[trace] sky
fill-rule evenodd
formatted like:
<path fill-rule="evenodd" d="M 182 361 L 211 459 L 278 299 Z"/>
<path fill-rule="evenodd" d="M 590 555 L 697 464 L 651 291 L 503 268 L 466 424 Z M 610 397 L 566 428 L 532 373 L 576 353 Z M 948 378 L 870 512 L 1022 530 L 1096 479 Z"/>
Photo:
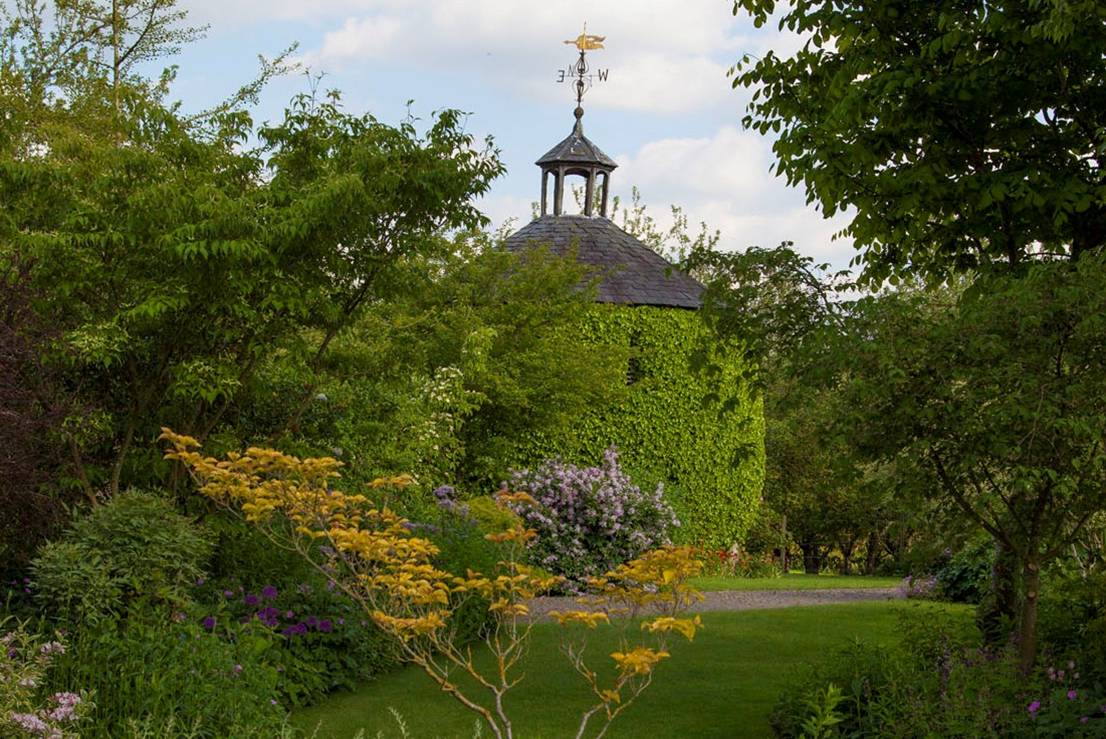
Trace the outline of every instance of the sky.
<path fill-rule="evenodd" d="M 611 178 L 612 193 L 627 198 L 636 185 L 649 213 L 664 224 L 671 204 L 680 205 L 692 220 L 722 231 L 721 249 L 794 242 L 798 251 L 843 269 L 854 254 L 850 241 L 832 236 L 847 224 L 844 216 L 824 220 L 799 190 L 771 174 L 771 140 L 740 126 L 750 91 L 732 88 L 726 71 L 744 54 L 763 55 L 769 48 L 787 56 L 804 40 L 771 24 L 756 30 L 747 17 L 735 17 L 729 0 L 181 0 L 193 25 L 210 25 L 205 38 L 186 47 L 172 62 L 180 67 L 173 93 L 187 109 L 200 110 L 230 95 L 258 69 L 257 54 L 271 56 L 297 42 L 296 58 L 314 73 L 324 73 L 320 87 L 340 89 L 347 111 L 372 114 L 385 123 L 399 123 L 410 113 L 425 121 L 438 109 L 455 108 L 467 112 L 466 129 L 478 138 L 492 136 L 508 171 L 479 204 L 496 226 L 511 218 L 525 224 L 540 193 L 540 171 L 533 162 L 571 132 L 575 102 L 572 85 L 557 83 L 557 71 L 574 63 L 577 49 L 562 42 L 577 37 L 586 21 L 589 33 L 606 36 L 605 49 L 589 52 L 590 65 L 609 70 L 608 81 L 597 83 L 584 97 L 586 135 L 620 165 Z M 309 89 L 307 75 L 293 75 L 270 84 L 254 113 L 258 120 L 276 120 L 292 95 Z"/>

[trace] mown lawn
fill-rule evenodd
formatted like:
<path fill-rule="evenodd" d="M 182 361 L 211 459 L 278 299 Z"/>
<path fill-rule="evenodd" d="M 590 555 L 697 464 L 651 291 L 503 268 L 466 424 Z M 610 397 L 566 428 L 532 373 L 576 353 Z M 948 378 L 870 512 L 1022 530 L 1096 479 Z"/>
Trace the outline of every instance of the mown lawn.
<path fill-rule="evenodd" d="M 802 664 L 818 659 L 854 639 L 891 645 L 898 639 L 898 614 L 916 609 L 939 608 L 971 618 L 967 607 L 883 601 L 786 609 L 704 614 L 704 627 L 692 644 L 677 643 L 672 658 L 661 665 L 654 683 L 642 698 L 618 719 L 607 736 L 613 739 L 716 738 L 771 737 L 768 715 L 779 692 Z M 389 739 L 401 736 L 388 710 L 394 707 L 405 719 L 412 738 L 467 739 L 473 735 L 474 717 L 435 688 L 425 674 L 407 667 L 364 686 L 357 692 L 336 695 L 325 703 L 297 713 L 295 723 L 309 730 L 319 725 L 318 739 L 350 739 L 362 726 L 370 739 L 380 730 Z M 579 710 L 587 703 L 586 689 L 558 651 L 558 625 L 542 624 L 536 627 L 534 643 L 526 662 L 527 678 L 511 695 L 508 705 L 520 739 L 560 739 L 573 736 Z M 590 648 L 600 664 L 615 647 L 611 635 L 599 631 Z"/>
<path fill-rule="evenodd" d="M 792 573 L 772 578 L 750 578 L 715 576 L 706 576 L 694 579 L 695 586 L 704 591 L 737 590 L 747 591 L 760 590 L 799 590 L 849 588 L 886 588 L 898 586 L 902 578 L 894 577 L 864 576 L 854 575 L 845 576 L 832 574 L 814 575 Z"/>

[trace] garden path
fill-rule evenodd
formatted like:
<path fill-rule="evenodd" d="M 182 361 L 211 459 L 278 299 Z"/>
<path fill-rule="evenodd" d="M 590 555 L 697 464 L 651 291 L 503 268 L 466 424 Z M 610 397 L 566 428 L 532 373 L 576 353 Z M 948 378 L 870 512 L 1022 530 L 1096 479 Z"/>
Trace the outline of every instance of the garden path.
<path fill-rule="evenodd" d="M 753 610 L 803 606 L 815 606 L 862 601 L 875 601 L 905 598 L 899 588 L 835 588 L 813 590 L 713 591 L 704 593 L 705 599 L 690 608 L 692 612 Z M 571 597 L 550 596 L 533 599 L 529 604 L 532 616 L 541 617 L 551 611 L 579 610 L 583 608 Z"/>

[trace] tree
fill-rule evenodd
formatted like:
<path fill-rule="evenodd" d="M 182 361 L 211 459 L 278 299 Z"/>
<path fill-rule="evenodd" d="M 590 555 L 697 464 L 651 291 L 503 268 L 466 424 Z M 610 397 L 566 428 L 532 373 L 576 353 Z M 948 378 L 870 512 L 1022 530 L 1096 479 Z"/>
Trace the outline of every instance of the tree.
<path fill-rule="evenodd" d="M 1037 610 L 1043 571 L 1079 538 L 1090 520 L 1106 508 L 1106 330 L 1106 264 L 1102 256 L 1086 255 L 1076 263 L 1034 264 L 1023 277 L 997 276 L 979 280 L 950 306 L 920 293 L 899 293 L 861 301 L 858 320 L 842 351 L 851 364 L 847 406 L 852 409 L 841 421 L 856 435 L 859 446 L 877 458 L 894 459 L 906 454 L 933 478 L 936 491 L 992 536 L 1011 557 L 1020 587 L 1017 593 L 998 592 L 1015 611 L 1016 641 L 1023 670 L 1029 670 L 1035 658 Z"/>
<path fill-rule="evenodd" d="M 0 275 L 0 482 L 0 559 L 7 565 L 24 564 L 39 543 L 52 532 L 61 516 L 61 499 L 48 493 L 46 487 L 56 482 L 65 469 L 61 430 L 65 417 L 77 409 L 68 407 L 66 393 L 59 386 L 57 374 L 46 368 L 43 356 L 58 337 L 38 319 L 33 309 L 34 294 L 30 288 L 29 267 L 24 264 L 10 264 Z"/>
<path fill-rule="evenodd" d="M 316 382 L 317 391 L 297 430 L 282 441 L 319 453 L 339 448 L 352 476 L 370 481 L 374 476 L 410 472 L 427 491 L 441 484 L 459 485 L 466 490 L 494 489 L 518 460 L 518 440 L 531 431 L 564 432 L 590 407 L 612 403 L 625 394 L 626 351 L 588 339 L 581 330 L 593 297 L 586 269 L 572 257 L 558 258 L 539 248 L 517 254 L 501 249 L 491 236 L 480 232 L 457 234 L 446 247 L 450 253 L 432 258 L 407 258 L 378 290 L 378 296 L 334 343 L 315 374 L 307 365 L 311 356 L 275 357 L 263 366 L 250 400 L 252 418 L 237 431 L 241 440 L 268 433 L 273 419 L 288 414 L 288 401 L 298 402 L 302 384 Z"/>
<path fill-rule="evenodd" d="M 801 184 L 827 217 L 853 208 L 855 213 L 845 231 L 860 252 L 856 259 L 871 282 L 925 274 L 939 280 L 958 271 L 1017 266 L 1040 259 L 1076 259 L 1106 242 L 1106 188 L 1100 163 L 1106 146 L 1106 58 L 1106 10 L 1095 0 L 1005 0 L 997 3 L 978 0 L 845 0 L 806 0 L 783 8 L 779 28 L 810 36 L 804 47 L 787 59 L 770 52 L 756 61 L 747 56 L 735 69 L 733 85 L 756 88 L 743 124 L 762 133 L 775 132 L 776 172 L 792 184 Z M 782 5 L 774 0 L 736 0 L 733 12 L 747 11 L 760 26 Z"/>
<path fill-rule="evenodd" d="M 314 370 L 337 335 L 358 316 L 387 272 L 402 260 L 438 254 L 449 247 L 439 232 L 485 223 L 472 201 L 503 170 L 489 142 L 480 147 L 464 130 L 459 112 L 442 111 L 420 132 L 410 120 L 396 127 L 342 110 L 338 97 L 296 96 L 279 122 L 257 128 L 247 114 L 231 105 L 201 119 L 185 117 L 161 99 L 163 90 L 136 80 L 87 75 L 39 108 L 20 107 L 28 69 L 39 63 L 20 43 L 6 47 L 0 68 L 0 108 L 21 111 L 0 121 L 0 198 L 6 205 L 0 220 L 0 262 L 19 257 L 32 263 L 31 280 L 42 296 L 35 309 L 57 329 L 66 348 L 63 369 L 68 381 L 106 421 L 108 432 L 74 456 L 90 486 L 114 494 L 125 480 L 141 482 L 165 474 L 152 443 L 161 423 L 171 422 L 203 439 L 220 425 L 263 359 L 281 344 L 294 344 L 311 355 Z M 293 427 L 314 386 L 310 379 L 298 394 L 303 399 L 279 425 Z M 170 7 L 163 3 L 142 4 L 156 14 Z M 20 37 L 11 27 L 5 38 Z"/>

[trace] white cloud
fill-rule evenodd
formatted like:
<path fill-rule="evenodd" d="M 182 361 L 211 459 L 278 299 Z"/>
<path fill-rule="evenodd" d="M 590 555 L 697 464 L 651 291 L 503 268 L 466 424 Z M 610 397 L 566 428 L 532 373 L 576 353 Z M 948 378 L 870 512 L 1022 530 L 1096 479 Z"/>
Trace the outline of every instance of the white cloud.
<path fill-rule="evenodd" d="M 804 193 L 772 175 L 768 168 L 774 160 L 770 141 L 755 133 L 724 126 L 709 137 L 664 139 L 647 143 L 631 155 L 618 157 L 619 168 L 612 177 L 612 189 L 626 200 L 632 186 L 638 187 L 650 213 L 662 224 L 670 223 L 669 204 L 682 206 L 692 224 L 702 222 L 722 232 L 722 247 L 728 249 L 744 248 L 751 245 L 773 246 L 783 241 L 793 241 L 800 252 L 844 269 L 853 254 L 851 242 L 845 239 L 834 240 L 832 236 L 849 222 L 850 214 L 842 214 L 827 220 L 811 206 L 806 205 Z"/>
<path fill-rule="evenodd" d="M 328 63 L 340 65 L 351 60 L 378 59 L 396 53 L 400 47 L 401 37 L 407 29 L 402 21 L 396 18 L 387 16 L 372 16 L 361 18 L 348 18 L 339 29 L 325 34 L 321 49 L 315 52 L 310 52 L 303 57 L 303 62 L 309 66 L 315 66 Z"/>
<path fill-rule="evenodd" d="M 338 71 L 362 62 L 386 57 L 401 65 L 476 73 L 503 88 L 540 99 L 564 99 L 564 90 L 550 83 L 557 71 L 573 62 L 576 50 L 559 42 L 575 38 L 587 18 L 589 32 L 607 36 L 606 48 L 588 56 L 593 65 L 611 70 L 602 94 L 589 95 L 589 106 L 671 113 L 701 109 L 732 99 L 724 72 L 732 60 L 740 23 L 719 0 L 642 0 L 596 3 L 591 0 L 562 0 L 556 3 L 532 0 L 318 0 L 310 4 L 282 0 L 217 3 L 212 0 L 190 0 L 195 22 L 213 22 L 215 31 L 247 20 L 301 21 L 322 38 L 305 49 L 301 59 L 319 71 Z"/>

